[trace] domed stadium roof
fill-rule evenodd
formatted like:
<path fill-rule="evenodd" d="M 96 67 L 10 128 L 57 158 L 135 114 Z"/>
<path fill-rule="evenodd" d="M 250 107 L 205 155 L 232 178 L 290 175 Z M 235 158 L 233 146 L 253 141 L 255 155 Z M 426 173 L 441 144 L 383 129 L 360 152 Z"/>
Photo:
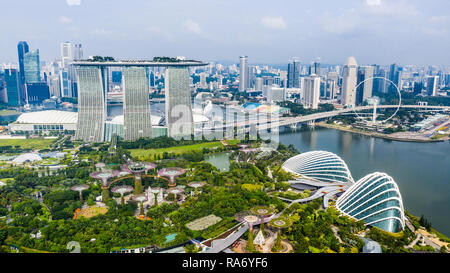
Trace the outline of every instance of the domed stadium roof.
<path fill-rule="evenodd" d="M 384 173 L 375 172 L 362 178 L 348 189 L 343 195 L 339 197 L 336 203 L 336 208 L 345 214 L 357 220 L 362 220 L 368 225 L 375 226 L 386 231 L 396 233 L 403 229 L 405 225 L 405 221 L 404 210 L 401 196 L 397 185 L 391 177 Z"/>
<path fill-rule="evenodd" d="M 353 183 L 354 181 L 346 164 L 339 156 L 330 152 L 322 151 L 311 151 L 292 157 L 282 164 L 282 168 L 286 171 L 308 178 L 323 182 L 338 183 Z"/>
<path fill-rule="evenodd" d="M 38 154 L 30 153 L 25 153 L 20 155 L 11 161 L 14 163 L 23 163 L 28 161 L 30 162 L 34 161 L 38 161 L 42 160 L 42 156 L 41 158 Z"/>
<path fill-rule="evenodd" d="M 46 111 L 30 112 L 21 114 L 16 121 L 16 123 L 29 124 L 72 124 L 77 122 L 78 113 L 74 112 L 65 111 L 51 110 Z"/>

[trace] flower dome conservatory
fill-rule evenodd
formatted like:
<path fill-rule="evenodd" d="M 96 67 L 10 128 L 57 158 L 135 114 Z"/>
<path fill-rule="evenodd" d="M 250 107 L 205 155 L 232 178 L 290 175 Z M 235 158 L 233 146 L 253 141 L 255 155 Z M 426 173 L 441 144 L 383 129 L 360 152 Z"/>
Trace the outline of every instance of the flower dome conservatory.
<path fill-rule="evenodd" d="M 340 157 L 333 153 L 324 151 L 311 151 L 292 157 L 283 163 L 282 168 L 286 171 L 308 178 L 323 182 L 338 183 L 353 183 L 354 181 L 346 164 Z"/>
<path fill-rule="evenodd" d="M 341 212 L 357 220 L 362 220 L 368 225 L 375 226 L 383 230 L 394 233 L 398 232 L 404 229 L 405 223 L 404 209 L 400 192 L 398 187 L 393 178 L 384 173 L 375 172 L 364 177 L 354 184 L 343 194 L 336 200 L 336 208 Z"/>

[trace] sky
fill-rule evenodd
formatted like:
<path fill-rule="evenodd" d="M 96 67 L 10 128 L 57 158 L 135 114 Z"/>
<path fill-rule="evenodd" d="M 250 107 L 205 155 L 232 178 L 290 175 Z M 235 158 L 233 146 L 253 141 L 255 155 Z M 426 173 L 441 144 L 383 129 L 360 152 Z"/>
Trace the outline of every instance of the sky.
<path fill-rule="evenodd" d="M 92 55 L 113 56 L 117 59 L 150 59 L 154 56 L 184 56 L 190 59 L 239 62 L 239 55 L 247 55 L 250 63 L 283 64 L 295 57 L 307 65 L 319 56 L 322 63 L 341 64 L 351 55 L 361 64 L 383 64 L 450 65 L 450 0 L 308 0 L 152 0 L 14 0 L 1 3 L 2 25 L 0 29 L 0 63 L 17 62 L 17 43 L 21 40 L 27 41 L 31 49 L 39 48 L 41 61 L 51 61 L 60 57 L 59 44 L 64 41 L 82 44 L 85 57 Z"/>

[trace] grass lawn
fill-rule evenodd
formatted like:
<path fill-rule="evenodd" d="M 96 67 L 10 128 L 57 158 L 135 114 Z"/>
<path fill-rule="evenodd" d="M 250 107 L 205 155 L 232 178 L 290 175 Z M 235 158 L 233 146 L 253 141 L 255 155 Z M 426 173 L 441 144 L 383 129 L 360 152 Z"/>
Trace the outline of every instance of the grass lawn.
<path fill-rule="evenodd" d="M 108 210 L 108 209 L 104 207 L 100 207 L 92 206 L 94 207 L 90 207 L 82 209 L 78 214 L 77 212 L 77 218 L 79 217 L 83 217 L 90 218 L 96 216 L 100 214 L 105 214 Z"/>
<path fill-rule="evenodd" d="M 138 157 L 139 159 L 143 159 L 147 158 L 156 154 L 161 154 L 165 152 L 170 153 L 179 154 L 190 151 L 200 151 L 204 148 L 212 149 L 214 148 L 224 146 L 219 140 L 214 142 L 209 142 L 190 145 L 171 147 L 167 148 L 151 149 L 129 149 L 132 157 Z M 232 145 L 239 142 L 239 140 L 231 140 L 226 142 Z"/>
<path fill-rule="evenodd" d="M 25 149 L 39 149 L 37 150 L 49 148 L 49 145 L 55 140 L 53 139 L 0 139 L 0 147 L 5 146 L 20 146 L 20 148 Z"/>
<path fill-rule="evenodd" d="M 0 110 L 0 116 L 14 115 L 19 114 L 21 113 L 14 110 Z"/>

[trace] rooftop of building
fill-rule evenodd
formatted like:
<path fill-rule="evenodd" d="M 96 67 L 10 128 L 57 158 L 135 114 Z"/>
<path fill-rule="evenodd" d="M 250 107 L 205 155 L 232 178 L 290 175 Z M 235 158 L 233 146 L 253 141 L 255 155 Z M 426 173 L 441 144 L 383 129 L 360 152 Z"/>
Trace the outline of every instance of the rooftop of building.
<path fill-rule="evenodd" d="M 170 61 L 162 62 L 164 61 L 141 60 L 129 60 L 99 61 L 81 60 L 73 61 L 73 65 L 78 66 L 114 66 L 118 67 L 131 66 L 156 67 L 187 66 L 205 66 L 209 64 L 201 61 L 193 60 L 181 60 L 173 62 L 174 61 Z"/>

